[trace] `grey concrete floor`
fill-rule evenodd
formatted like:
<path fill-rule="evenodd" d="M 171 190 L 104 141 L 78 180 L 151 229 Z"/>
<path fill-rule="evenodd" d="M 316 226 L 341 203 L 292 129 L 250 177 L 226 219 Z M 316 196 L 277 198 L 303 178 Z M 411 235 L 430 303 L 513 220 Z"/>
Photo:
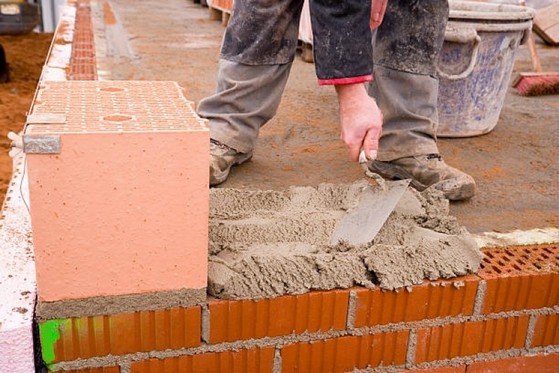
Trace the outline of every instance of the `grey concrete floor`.
<path fill-rule="evenodd" d="M 490 232 L 506 232 L 559 226 L 559 96 L 521 97 L 511 87 L 507 94 L 499 121 L 494 130 L 483 136 L 439 140 L 439 147 L 446 162 L 469 173 L 477 180 L 478 193 L 471 201 L 450 204 L 451 213 L 473 233 Z M 220 21 L 210 19 L 209 9 L 189 0 L 107 0 L 117 21 L 108 25 L 106 10 L 100 0 L 92 0 L 98 64 L 101 80 L 176 80 L 185 88 L 190 99 L 196 102 L 214 91 L 219 48 L 224 29 Z M 223 187 L 259 189 L 280 189 L 295 185 L 316 185 L 322 182 L 351 182 L 363 177 L 360 167 L 347 160 L 345 148 L 339 139 L 337 101 L 333 87 L 318 87 L 313 66 L 297 57 L 277 116 L 262 129 L 254 159 L 235 169 Z M 545 69 L 559 72 L 559 48 L 546 47 L 539 41 L 538 47 Z M 526 46 L 518 48 L 513 76 L 532 67 Z"/>

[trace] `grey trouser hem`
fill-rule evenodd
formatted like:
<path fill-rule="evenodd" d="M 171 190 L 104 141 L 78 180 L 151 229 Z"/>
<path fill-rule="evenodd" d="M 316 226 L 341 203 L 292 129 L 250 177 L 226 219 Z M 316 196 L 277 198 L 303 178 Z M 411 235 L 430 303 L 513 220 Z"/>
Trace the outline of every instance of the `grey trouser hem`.
<path fill-rule="evenodd" d="M 369 86 L 369 94 L 375 98 L 383 114 L 384 119 L 382 136 L 379 142 L 379 149 L 377 159 L 381 161 L 389 161 L 405 157 L 434 153 L 438 153 L 438 148 L 436 142 L 436 129 L 438 121 L 437 103 L 438 95 L 438 80 L 428 75 L 422 75 L 395 70 L 376 65 L 373 72 L 374 80 Z"/>
<path fill-rule="evenodd" d="M 261 127 L 265 124 L 276 114 L 290 71 L 291 63 L 276 65 L 247 65 L 222 59 L 219 62 L 216 93 L 200 101 L 197 109 L 198 115 L 209 120 L 210 137 L 242 153 L 249 153 L 253 151 Z"/>

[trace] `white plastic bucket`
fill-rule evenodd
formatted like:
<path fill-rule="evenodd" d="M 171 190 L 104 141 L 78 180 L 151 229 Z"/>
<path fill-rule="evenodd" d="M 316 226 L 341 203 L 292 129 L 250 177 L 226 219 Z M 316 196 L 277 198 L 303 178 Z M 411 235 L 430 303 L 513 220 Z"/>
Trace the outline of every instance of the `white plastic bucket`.
<path fill-rule="evenodd" d="M 481 135 L 490 132 L 497 124 L 510 81 L 516 50 L 531 27 L 535 11 L 530 8 L 522 6 L 485 3 L 467 1 L 450 1 L 450 14 L 443 47 L 439 60 L 438 71 L 440 86 L 438 107 L 439 115 L 439 126 L 436 133 L 440 137 L 465 137 Z"/>

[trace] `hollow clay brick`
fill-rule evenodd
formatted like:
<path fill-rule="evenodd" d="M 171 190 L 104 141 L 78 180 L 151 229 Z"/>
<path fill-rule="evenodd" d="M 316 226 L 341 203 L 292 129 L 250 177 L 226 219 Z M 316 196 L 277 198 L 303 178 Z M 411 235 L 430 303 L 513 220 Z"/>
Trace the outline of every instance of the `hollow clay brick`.
<path fill-rule="evenodd" d="M 66 361 L 111 355 L 121 355 L 139 352 L 160 351 L 171 349 L 179 349 L 199 346 L 201 342 L 201 307 L 196 307 L 154 311 L 145 311 L 132 313 L 68 319 L 64 320 L 52 320 L 41 322 L 39 326 L 43 359 L 48 364 Z"/>
<path fill-rule="evenodd" d="M 204 121 L 197 117 L 177 84 L 173 82 L 96 81 L 42 82 L 31 114 L 36 118 L 44 115 L 47 123 L 27 125 L 26 136 L 60 136 L 60 154 L 27 154 L 30 203 L 39 300 L 46 302 L 122 295 L 205 289 L 207 284 L 208 174 L 209 133 Z M 48 123 L 50 118 L 58 113 L 63 123 Z"/>
<path fill-rule="evenodd" d="M 484 258 L 479 276 L 486 281 L 486 289 L 482 312 L 486 313 L 536 309 L 546 307 L 551 307 L 559 305 L 559 245 L 537 245 L 535 246 L 521 246 L 484 250 Z"/>
<path fill-rule="evenodd" d="M 371 290 L 360 288 L 355 289 L 358 298 L 354 326 L 355 328 L 385 324 L 462 315 L 472 315 L 478 283 L 478 278 L 472 275 L 458 278 L 453 281 L 440 281 L 432 282 L 426 281 L 422 284 L 410 287 L 411 291 L 401 290 L 397 292 L 378 289 Z"/>
<path fill-rule="evenodd" d="M 526 356 L 488 361 L 477 362 L 467 367 L 467 373 L 483 373 L 506 372 L 524 372 L 529 373 L 533 372 L 542 373 L 555 373 L 559 371 L 559 353 L 554 353 L 548 355 Z"/>
<path fill-rule="evenodd" d="M 415 363 L 420 363 L 474 355 L 480 353 L 485 353 L 516 348 L 524 348 L 529 318 L 525 316 L 490 320 L 460 323 L 427 328 L 417 329 L 417 337 Z"/>
<path fill-rule="evenodd" d="M 278 336 L 303 333 L 326 332 L 332 330 L 342 330 L 346 328 L 349 296 L 349 290 L 333 290 L 322 292 L 313 292 L 292 296 L 283 296 L 271 299 L 253 300 L 214 300 L 209 302 L 210 324 L 210 337 L 208 342 L 213 344 L 218 343 Z"/>
<path fill-rule="evenodd" d="M 246 349 L 235 351 L 228 351 L 213 353 L 208 353 L 170 358 L 145 360 L 131 363 L 131 373 L 172 373 L 195 372 L 229 372 L 234 373 L 257 372 L 268 373 L 272 372 L 274 361 L 274 347 L 264 348 Z"/>
<path fill-rule="evenodd" d="M 531 347 L 540 347 L 554 345 L 559 345 L 559 314 L 553 314 L 551 315 L 543 315 L 537 316 L 534 335 L 532 340 Z"/>
<path fill-rule="evenodd" d="M 309 342 L 298 343 L 285 346 L 281 349 L 282 367 L 283 372 L 313 373 L 318 372 L 344 372 L 371 367 L 397 365 L 404 365 L 406 356 L 409 332 L 404 331 L 358 336 L 349 336 Z"/>

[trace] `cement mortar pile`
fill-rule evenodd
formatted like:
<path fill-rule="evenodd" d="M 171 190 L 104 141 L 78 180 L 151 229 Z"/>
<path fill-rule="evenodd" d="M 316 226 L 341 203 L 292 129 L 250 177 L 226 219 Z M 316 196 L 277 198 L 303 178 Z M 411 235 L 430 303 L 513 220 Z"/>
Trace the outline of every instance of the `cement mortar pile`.
<path fill-rule="evenodd" d="M 421 283 L 424 279 L 435 280 L 477 272 L 482 256 L 470 234 L 449 215 L 448 201 L 437 190 L 427 190 L 422 193 L 408 189 L 374 240 L 368 245 L 353 246 L 343 242 L 336 245 L 329 245 L 330 237 L 336 224 L 358 201 L 367 180 L 342 185 L 322 184 L 317 187 L 294 187 L 280 191 L 253 191 L 222 188 L 210 189 L 210 247 L 208 292 L 215 297 L 227 299 L 250 299 L 267 298 L 289 294 L 299 294 L 314 290 L 328 290 L 336 288 L 347 288 L 358 285 L 370 288 L 377 287 L 390 290 Z"/>

